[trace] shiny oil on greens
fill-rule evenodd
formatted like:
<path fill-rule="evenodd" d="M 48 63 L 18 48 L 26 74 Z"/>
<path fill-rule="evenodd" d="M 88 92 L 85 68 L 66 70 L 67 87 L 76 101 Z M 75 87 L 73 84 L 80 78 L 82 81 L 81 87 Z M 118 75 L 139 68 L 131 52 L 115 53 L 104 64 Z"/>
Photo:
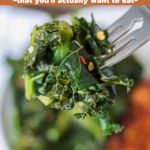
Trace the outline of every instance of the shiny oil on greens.
<path fill-rule="evenodd" d="M 114 132 L 118 133 L 122 128 L 120 125 L 116 124 L 110 119 L 108 110 L 114 102 L 115 96 L 117 93 L 116 86 L 121 85 L 126 87 L 128 92 L 133 84 L 133 80 L 126 78 L 128 77 L 115 75 L 115 74 L 112 68 L 108 68 L 100 69 L 100 65 L 103 64 L 103 58 L 109 55 L 113 52 L 113 45 L 110 44 L 108 40 L 109 36 L 107 30 L 102 30 L 96 23 L 92 15 L 92 21 L 88 22 L 83 18 L 73 17 L 71 25 L 64 21 L 54 21 L 46 23 L 41 26 L 35 26 L 32 34 L 30 46 L 24 57 L 25 63 L 24 73 L 25 87 L 25 95 L 28 100 L 40 100 L 44 104 L 49 107 L 58 109 L 71 111 L 77 118 L 83 118 L 87 116 L 98 117 L 100 121 L 100 124 L 104 132 L 107 134 Z"/>

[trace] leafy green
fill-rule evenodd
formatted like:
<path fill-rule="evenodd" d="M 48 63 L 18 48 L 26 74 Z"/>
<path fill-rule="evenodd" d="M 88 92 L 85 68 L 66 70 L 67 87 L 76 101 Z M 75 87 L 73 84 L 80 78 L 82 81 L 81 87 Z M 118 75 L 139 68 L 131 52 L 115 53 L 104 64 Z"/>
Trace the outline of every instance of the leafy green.
<path fill-rule="evenodd" d="M 80 90 L 85 89 L 87 87 L 89 87 L 97 83 L 96 79 L 90 74 L 88 72 L 83 65 L 84 64 L 81 64 L 80 58 L 78 50 L 73 52 L 65 58 L 62 62 L 59 67 L 59 71 L 66 70 L 64 71 L 68 72 L 69 78 L 71 81 L 72 88 L 74 92 L 76 92 Z M 86 79 L 85 77 L 86 74 Z"/>
<path fill-rule="evenodd" d="M 99 150 L 101 145 L 100 141 L 102 138 L 98 122 L 94 119 L 89 118 L 88 122 L 90 122 L 87 128 L 87 119 L 81 120 L 77 119 L 71 115 L 68 111 L 64 111 L 52 109 L 43 105 L 43 104 L 36 100 L 30 101 L 31 102 L 26 101 L 24 93 L 24 86 L 22 77 L 23 69 L 23 60 L 17 60 L 7 59 L 7 61 L 11 70 L 11 78 L 10 83 L 12 94 L 11 100 L 13 100 L 15 104 L 15 109 L 16 113 L 13 114 L 14 117 L 12 123 L 13 133 L 13 142 L 10 146 L 10 149 L 15 150 L 25 150 L 29 149 L 34 150 L 49 150 L 50 148 L 53 150 L 70 150 L 70 149 L 74 150 L 82 148 L 82 150 Z M 78 122 L 82 120 L 82 123 Z M 41 66 L 40 70 L 43 68 Z"/>
<path fill-rule="evenodd" d="M 33 99 L 38 99 L 44 104 L 52 108 L 62 109 L 68 110 L 73 109 L 76 104 L 80 103 L 81 111 L 75 113 L 76 118 L 83 118 L 87 115 L 100 118 L 103 131 L 107 131 L 107 134 L 114 132 L 119 132 L 121 129 L 121 127 L 112 122 L 111 117 L 110 120 L 106 119 L 109 115 L 109 111 L 107 110 L 107 106 L 111 106 L 113 104 L 116 93 L 116 85 L 122 85 L 126 87 L 128 92 L 133 84 L 133 80 L 115 75 L 111 68 L 106 68 L 101 70 L 99 64 L 103 64 L 103 58 L 113 53 L 113 46 L 109 43 L 108 39 L 109 35 L 107 31 L 100 28 L 96 23 L 92 16 L 92 22 L 87 22 L 84 18 L 80 18 L 74 17 L 72 20 L 72 25 L 70 25 L 64 21 L 53 21 L 49 23 L 46 23 L 41 26 L 35 26 L 34 30 L 32 34 L 30 47 L 24 57 L 25 61 L 25 71 L 24 75 L 25 79 L 25 86 L 26 98 L 30 100 Z M 102 32 L 105 36 L 104 40 L 100 40 L 97 36 L 97 32 Z M 94 59 L 99 57 L 99 60 Z"/>

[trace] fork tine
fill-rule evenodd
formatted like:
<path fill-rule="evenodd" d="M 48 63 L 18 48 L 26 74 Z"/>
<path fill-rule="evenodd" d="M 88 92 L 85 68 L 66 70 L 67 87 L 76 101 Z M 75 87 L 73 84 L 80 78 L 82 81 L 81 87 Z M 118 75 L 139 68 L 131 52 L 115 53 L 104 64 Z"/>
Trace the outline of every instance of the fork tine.
<path fill-rule="evenodd" d="M 148 41 L 150 40 L 150 30 L 148 33 L 146 29 L 145 33 L 142 29 L 139 29 L 135 31 L 130 34 L 121 40 L 117 43 L 116 42 L 116 47 L 114 49 L 114 55 L 105 61 L 103 65 L 99 68 L 103 69 L 102 68 L 111 66 L 119 62 L 128 56 L 135 50 L 139 48 Z"/>
<path fill-rule="evenodd" d="M 120 31 L 116 34 L 115 34 L 109 38 L 110 43 L 113 44 L 118 40 L 121 40 L 119 39 L 123 37 L 133 29 L 135 23 L 138 22 L 142 21 L 144 18 L 137 18 L 139 19 L 134 20 L 136 19 L 132 20 L 127 26 L 127 22 L 126 25 L 123 26 Z"/>
<path fill-rule="evenodd" d="M 140 21 L 142 21 L 140 20 L 144 18 L 143 17 L 141 13 L 140 14 L 136 7 L 131 7 L 130 10 L 117 21 L 108 28 L 108 32 L 110 33 L 110 37 L 109 40 L 112 44 L 122 36 L 131 30 L 135 22 Z"/>
<path fill-rule="evenodd" d="M 114 33 L 117 29 L 119 27 L 122 25 L 122 20 L 123 22 L 125 15 L 126 17 L 126 14 L 131 11 L 132 7 L 128 10 L 128 12 L 126 13 L 115 22 L 111 25 L 108 27 L 108 31 L 110 35 L 111 34 Z"/>
<path fill-rule="evenodd" d="M 119 62 L 130 55 L 131 53 L 142 46 L 147 42 L 150 41 L 150 29 L 149 31 L 150 23 L 150 10 L 145 6 L 135 6 L 137 7 L 133 7 L 124 15 L 125 16 L 115 23 L 109 28 L 109 32 L 111 32 L 111 33 L 115 31 L 115 33 L 120 31 L 117 31 L 115 26 L 117 25 L 120 20 L 122 21 L 121 23 L 123 23 L 123 19 L 127 26 L 129 26 L 131 20 L 132 21 L 134 20 L 131 18 L 135 18 L 134 21 L 134 22 L 139 21 L 141 21 L 141 17 L 143 20 L 143 27 L 134 31 L 130 32 L 129 34 L 122 37 L 121 38 L 121 39 L 115 41 L 115 46 L 112 52 L 104 57 L 99 57 L 95 58 L 98 63 L 99 67 L 99 69 L 102 69 L 106 67 L 109 67 Z M 118 28 L 122 28 L 122 26 L 120 23 L 120 27 Z M 112 28 L 114 27 L 115 27 L 113 31 Z M 123 29 L 122 32 L 123 34 Z M 128 21 L 128 25 L 127 23 Z M 125 30 L 124 31 L 125 33 Z M 127 33 L 127 30 L 126 31 Z"/>

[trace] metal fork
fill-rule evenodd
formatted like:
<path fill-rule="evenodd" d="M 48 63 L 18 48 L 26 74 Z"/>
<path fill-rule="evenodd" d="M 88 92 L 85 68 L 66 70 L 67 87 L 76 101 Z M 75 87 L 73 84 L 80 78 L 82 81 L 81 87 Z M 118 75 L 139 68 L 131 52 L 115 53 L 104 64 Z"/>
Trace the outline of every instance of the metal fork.
<path fill-rule="evenodd" d="M 112 44 L 115 46 L 113 50 L 110 54 L 103 58 L 103 65 L 100 66 L 101 69 L 107 67 L 111 66 L 119 62 L 130 55 L 136 50 L 142 46 L 147 42 L 150 40 L 150 9 L 147 7 L 149 6 L 134 6 L 129 9 L 129 11 L 113 24 L 108 28 L 108 33 L 109 31 L 110 36 L 109 40 L 111 44 Z M 143 27 L 132 32 L 131 31 L 131 30 L 137 21 L 138 23 L 139 21 L 143 21 Z"/>

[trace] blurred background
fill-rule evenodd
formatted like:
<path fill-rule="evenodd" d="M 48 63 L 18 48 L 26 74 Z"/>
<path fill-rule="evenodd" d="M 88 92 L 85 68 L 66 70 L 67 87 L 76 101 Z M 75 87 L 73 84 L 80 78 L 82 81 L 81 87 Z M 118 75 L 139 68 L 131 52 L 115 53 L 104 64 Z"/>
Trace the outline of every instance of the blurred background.
<path fill-rule="evenodd" d="M 150 150 L 150 89 L 150 62 L 149 58 L 150 54 L 150 43 L 148 43 L 133 54 L 133 55 L 114 66 L 115 74 L 125 74 L 129 77 L 135 79 L 135 84 L 133 90 L 127 95 L 122 89 L 118 89 L 119 93 L 116 99 L 116 105 L 112 109 L 112 117 L 116 120 L 123 124 L 125 128 L 121 134 L 105 137 L 103 136 L 98 122 L 93 119 L 87 118 L 83 120 L 77 120 L 68 113 L 47 108 L 40 103 L 35 101 L 29 102 L 24 99 L 24 89 L 22 77 L 23 69 L 23 62 L 22 57 L 29 44 L 30 38 L 30 34 L 32 31 L 35 24 L 40 25 L 53 19 L 65 20 L 69 22 L 71 16 L 75 15 L 79 17 L 84 17 L 90 21 L 91 19 L 91 13 L 93 13 L 96 21 L 102 28 L 106 28 L 124 14 L 131 6 L 95 6 L 80 8 L 82 7 L 24 7 L 4 6 L 0 6 L 0 87 L 1 85 L 0 94 L 0 145 L 3 150 L 8 150 L 12 149 L 17 150 L 92 150 L 142 150 L 140 149 Z"/>

